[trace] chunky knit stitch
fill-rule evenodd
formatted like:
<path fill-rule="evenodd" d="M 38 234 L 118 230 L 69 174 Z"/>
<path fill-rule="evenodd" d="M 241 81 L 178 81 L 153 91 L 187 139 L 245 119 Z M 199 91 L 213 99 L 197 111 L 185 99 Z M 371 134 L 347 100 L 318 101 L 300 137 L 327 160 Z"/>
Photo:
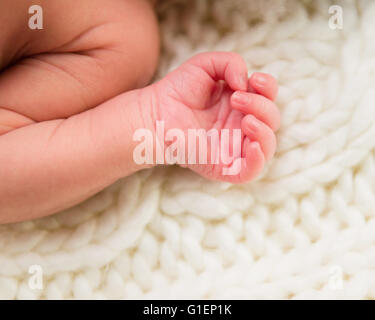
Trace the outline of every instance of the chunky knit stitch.
<path fill-rule="evenodd" d="M 30 222 L 0 226 L 0 298 L 246 298 L 375 298 L 375 40 L 375 2 L 370 0 L 345 1 L 251 0 L 191 0 L 187 1 L 162 1 L 159 10 L 161 24 L 163 51 L 158 78 L 197 52 L 222 50 L 239 52 L 245 59 L 250 71 L 270 72 L 279 80 L 280 88 L 277 103 L 282 112 L 282 126 L 278 134 L 279 146 L 275 157 L 256 181 L 241 186 L 208 181 L 187 170 L 176 167 L 158 168 L 141 172 L 124 179 L 82 204 L 54 216 Z M 328 9 L 331 4 L 341 5 L 344 13 L 343 29 L 330 30 Z M 31 265 L 40 265 L 43 269 L 43 290 L 29 288 Z"/>

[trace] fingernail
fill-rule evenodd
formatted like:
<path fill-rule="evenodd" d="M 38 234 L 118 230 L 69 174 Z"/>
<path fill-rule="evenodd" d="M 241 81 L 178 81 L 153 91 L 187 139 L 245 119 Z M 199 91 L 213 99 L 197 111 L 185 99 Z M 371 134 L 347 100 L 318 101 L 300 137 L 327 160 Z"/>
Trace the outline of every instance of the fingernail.
<path fill-rule="evenodd" d="M 251 99 L 247 93 L 243 92 L 237 91 L 232 96 L 233 101 L 238 104 L 243 105 L 248 105 L 250 103 L 250 99 Z"/>
<path fill-rule="evenodd" d="M 255 74 L 255 79 L 254 79 L 257 85 L 258 84 L 259 86 L 263 86 L 267 84 L 267 78 L 263 75 L 259 73 Z"/>

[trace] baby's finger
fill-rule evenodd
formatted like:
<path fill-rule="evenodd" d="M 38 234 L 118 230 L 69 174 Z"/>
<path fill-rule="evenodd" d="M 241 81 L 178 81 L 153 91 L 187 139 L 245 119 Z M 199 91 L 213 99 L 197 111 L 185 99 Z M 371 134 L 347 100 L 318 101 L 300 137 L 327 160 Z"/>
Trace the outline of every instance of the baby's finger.
<path fill-rule="evenodd" d="M 241 160 L 241 171 L 239 175 L 239 182 L 241 183 L 248 182 L 255 178 L 260 174 L 263 169 L 265 161 L 264 155 L 258 142 L 255 141 L 251 142 L 249 138 L 245 136 L 243 147 L 243 157 Z"/>
<path fill-rule="evenodd" d="M 278 89 L 278 85 L 276 79 L 272 76 L 268 74 L 256 72 L 249 79 L 249 87 L 252 88 L 258 93 L 273 101 L 274 101 L 277 95 Z"/>
<path fill-rule="evenodd" d="M 243 142 L 242 151 L 242 157 L 237 159 L 231 166 L 229 171 L 225 174 L 221 176 L 221 180 L 233 183 L 246 183 L 254 179 L 260 174 L 263 169 L 265 161 L 264 155 L 258 142 L 256 141 L 252 141 L 247 137 L 245 137 Z M 239 163 L 236 161 L 240 161 Z"/>
<path fill-rule="evenodd" d="M 201 68 L 206 71 L 213 80 L 225 80 L 229 86 L 232 90 L 236 90 L 247 91 L 248 84 L 247 67 L 245 62 L 242 57 L 238 54 L 231 52 L 209 52 L 205 53 L 201 53 L 188 60 L 188 62 Z"/>
<path fill-rule="evenodd" d="M 266 125 L 251 115 L 246 115 L 242 120 L 241 128 L 244 134 L 252 141 L 257 141 L 259 144 L 264 154 L 266 161 L 270 160 L 273 156 L 275 152 L 276 146 L 276 138 L 273 131 Z"/>
<path fill-rule="evenodd" d="M 257 118 L 267 124 L 271 129 L 275 131 L 279 129 L 280 125 L 280 114 L 279 110 L 275 104 L 270 100 L 258 94 L 238 91 L 231 95 L 231 106 L 235 109 L 240 111 L 245 114 L 253 114 Z"/>

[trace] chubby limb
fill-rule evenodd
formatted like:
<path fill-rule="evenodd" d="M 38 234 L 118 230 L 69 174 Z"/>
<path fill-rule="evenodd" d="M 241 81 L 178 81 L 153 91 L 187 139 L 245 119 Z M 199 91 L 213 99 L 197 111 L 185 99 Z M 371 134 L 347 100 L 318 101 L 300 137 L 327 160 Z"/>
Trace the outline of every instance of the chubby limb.
<path fill-rule="evenodd" d="M 145 167 L 134 163 L 132 152 L 136 144 L 133 140 L 133 134 L 137 128 L 152 127 L 152 123 L 145 116 L 147 107 L 141 102 L 143 88 L 125 93 L 110 100 L 97 107 L 66 119 L 46 121 L 29 125 L 0 136 L 0 223 L 8 223 L 37 218 L 54 213 L 79 203 L 119 179 Z"/>

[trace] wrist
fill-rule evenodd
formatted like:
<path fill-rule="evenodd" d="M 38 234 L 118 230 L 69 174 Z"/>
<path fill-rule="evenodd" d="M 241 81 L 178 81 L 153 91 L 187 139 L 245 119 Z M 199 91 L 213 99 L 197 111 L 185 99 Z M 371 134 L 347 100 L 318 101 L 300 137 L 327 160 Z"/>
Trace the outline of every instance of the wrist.
<path fill-rule="evenodd" d="M 159 141 L 156 134 L 157 106 L 156 95 L 154 91 L 154 87 L 151 85 L 142 89 L 134 90 L 132 93 L 136 102 L 131 111 L 132 113 L 131 118 L 135 120 L 131 124 L 131 130 L 130 135 L 132 140 L 131 157 L 132 164 L 136 171 L 143 169 L 150 168 L 157 164 L 156 157 L 156 148 Z"/>

